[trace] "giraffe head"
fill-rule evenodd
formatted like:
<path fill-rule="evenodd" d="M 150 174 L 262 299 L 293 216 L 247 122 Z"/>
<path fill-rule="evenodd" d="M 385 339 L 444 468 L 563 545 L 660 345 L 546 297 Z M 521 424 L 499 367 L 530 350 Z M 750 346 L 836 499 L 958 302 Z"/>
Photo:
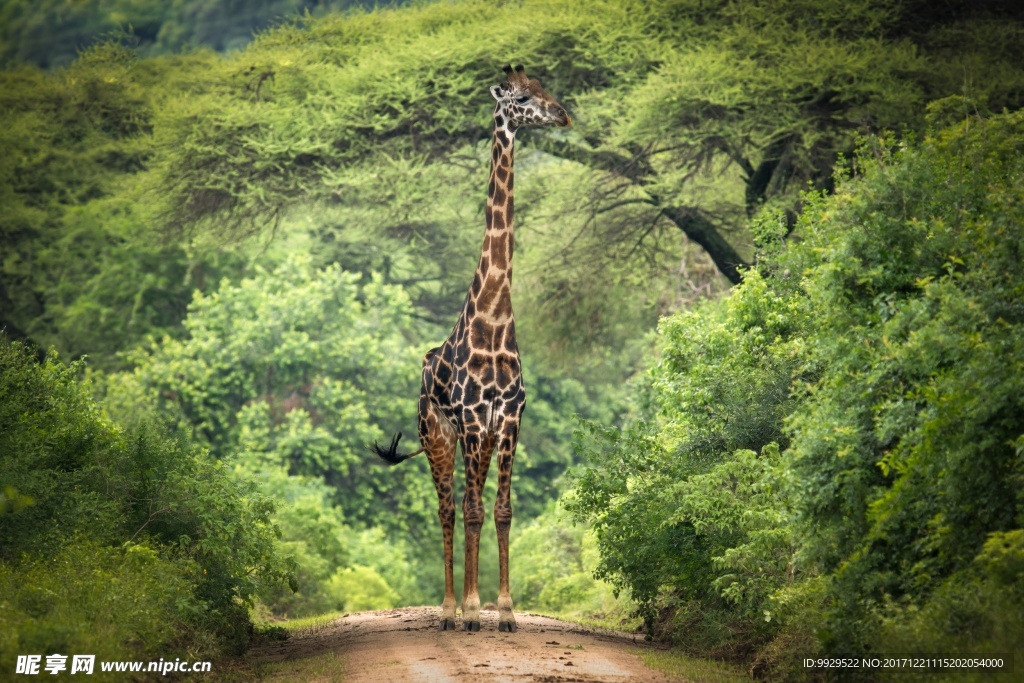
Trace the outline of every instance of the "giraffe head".
<path fill-rule="evenodd" d="M 529 79 L 525 74 L 523 65 L 518 65 L 514 68 L 509 64 L 503 68 L 509 79 L 500 85 L 492 86 L 490 90 L 497 103 L 495 114 L 503 116 L 513 129 L 524 126 L 538 126 L 553 125 L 561 127 L 571 126 L 572 122 L 566 110 L 549 94 L 545 91 L 536 79 Z"/>

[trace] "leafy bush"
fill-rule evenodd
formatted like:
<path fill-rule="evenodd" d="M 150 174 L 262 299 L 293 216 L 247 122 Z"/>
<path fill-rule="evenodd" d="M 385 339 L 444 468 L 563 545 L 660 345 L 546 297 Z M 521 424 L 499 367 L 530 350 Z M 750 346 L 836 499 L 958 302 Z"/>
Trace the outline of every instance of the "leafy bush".
<path fill-rule="evenodd" d="M 879 160 L 862 160 L 859 177 L 834 198 L 811 200 L 801 220 L 806 242 L 779 259 L 779 265 L 801 275 L 801 295 L 814 324 L 808 328 L 802 360 L 818 380 L 797 387 L 799 402 L 788 423 L 793 436 L 790 460 L 802 558 L 834 576 L 835 605 L 821 639 L 827 648 L 884 647 L 872 638 L 872 609 L 889 601 L 918 605 L 952 575 L 971 566 L 992 533 L 1013 531 L 1024 523 L 1021 456 L 1018 446 L 1024 417 L 1024 310 L 1021 306 L 1024 276 L 1021 260 L 1022 195 L 1024 114 L 1019 112 L 985 119 L 973 117 L 933 134 L 918 148 L 872 148 Z"/>
<path fill-rule="evenodd" d="M 793 406 L 787 389 L 798 364 L 789 346 L 803 319 L 791 302 L 770 292 L 769 284 L 754 271 L 729 299 L 704 304 L 693 311 L 663 319 L 661 326 L 661 358 L 648 372 L 640 397 L 650 416 L 622 430 L 584 422 L 577 434 L 577 447 L 586 465 L 579 472 L 568 507 L 579 520 L 592 520 L 601 552 L 600 575 L 631 594 L 651 629 L 664 602 L 694 603 L 695 620 L 721 611 L 763 615 L 769 595 L 792 577 L 786 550 L 790 541 L 779 477 L 778 443 L 788 444 L 781 420 Z M 707 639 L 717 639 L 724 630 L 713 625 Z"/>
<path fill-rule="evenodd" d="M 400 597 L 390 588 L 385 580 L 374 569 L 358 565 L 354 565 L 338 572 L 331 577 L 328 590 L 335 598 L 335 602 L 329 605 L 333 608 L 348 612 L 387 609 L 395 607 Z"/>
<path fill-rule="evenodd" d="M 4 603 L 4 641 L 38 647 L 90 642 L 104 634 L 113 638 L 102 651 L 154 653 L 163 645 L 209 648 L 214 635 L 232 649 L 244 648 L 250 628 L 246 608 L 257 592 L 287 579 L 287 567 L 275 553 L 276 529 L 270 519 L 275 506 L 249 482 L 239 482 L 222 463 L 213 461 L 184 437 L 169 438 L 161 428 L 143 424 L 130 431 L 109 421 L 78 379 L 82 363 L 64 364 L 51 354 L 42 364 L 21 344 L 1 341 L 0 352 L 0 484 L 14 504 L 4 506 L 0 528 L 0 560 L 11 600 Z M 70 604 L 53 586 L 68 586 Z"/>
<path fill-rule="evenodd" d="M 23 557 L 18 563 L 0 563 L 0 624 L 0 665 L 13 672 L 15 654 L 91 653 L 102 659 L 122 660 L 132 655 L 217 651 L 212 633 L 204 629 L 206 605 L 196 597 L 192 581 L 198 567 L 186 558 L 172 558 L 147 545 L 128 543 L 121 547 L 106 547 L 84 537 L 72 537 L 54 556 L 35 555 Z"/>
<path fill-rule="evenodd" d="M 650 622 L 663 607 L 693 647 L 695 631 L 724 613 L 733 624 L 717 642 L 762 648 L 758 666 L 777 673 L 796 649 L 818 647 L 828 653 L 943 651 L 1012 651 L 1020 649 L 1019 542 L 1023 519 L 1021 426 L 1024 422 L 1024 319 L 1021 244 L 1024 112 L 985 118 L 973 116 L 912 146 L 885 139 L 867 142 L 852 179 L 842 179 L 834 196 L 810 194 L 796 228 L 801 241 L 780 244 L 772 215 L 759 218 L 762 262 L 727 299 L 663 321 L 660 357 L 642 394 L 649 417 L 621 431 L 584 423 L 577 442 L 588 464 L 579 474 L 572 508 L 579 519 L 592 519 L 602 549 L 599 570 L 618 586 L 628 587 Z M 929 116 L 939 122 L 952 104 L 934 106 Z"/>
<path fill-rule="evenodd" d="M 241 451 L 239 463 L 250 469 L 283 468 L 290 474 L 324 479 L 347 518 L 362 521 L 377 520 L 379 509 L 416 510 L 422 506 L 415 494 L 435 494 L 422 461 L 392 472 L 367 459 L 365 445 L 413 423 L 422 352 L 410 344 L 417 330 L 403 289 L 375 280 L 361 285 L 358 277 L 335 266 L 317 270 L 306 260 L 296 258 L 235 284 L 225 282 L 211 295 L 196 294 L 184 325 L 189 337 L 182 339 L 167 338 L 133 354 L 137 369 L 125 382 L 135 381 L 150 390 L 164 409 L 192 428 L 217 457 L 228 458 Z M 407 523 L 408 513 L 392 516 L 395 529 Z"/>
<path fill-rule="evenodd" d="M 771 622 L 771 611 L 764 609 L 773 594 L 792 580 L 794 574 L 792 529 L 788 523 L 786 502 L 780 489 L 784 478 L 777 443 L 764 446 L 760 455 L 748 450 L 737 450 L 706 474 L 692 475 L 671 489 L 680 506 L 666 521 L 670 524 L 691 523 L 695 530 L 716 553 L 712 559 L 719 576 L 711 583 L 726 600 L 742 608 L 748 617 L 764 617 Z"/>
<path fill-rule="evenodd" d="M 422 458 L 394 471 L 371 459 L 365 446 L 393 431 L 413 426 L 421 353 L 413 343 L 422 333 L 402 289 L 375 279 L 365 282 L 335 266 L 316 270 L 308 259 L 292 258 L 270 271 L 257 267 L 255 277 L 233 284 L 225 280 L 211 296 L 196 295 L 184 325 L 190 336 L 184 339 L 166 338 L 132 354 L 137 370 L 107 378 L 107 403 L 129 416 L 143 403 L 194 430 L 215 456 L 230 460 L 242 475 L 255 475 L 263 490 L 283 503 L 277 517 L 282 533 L 282 551 L 297 560 L 297 594 L 277 590 L 262 596 L 271 609 L 296 616 L 316 612 L 331 577 L 354 561 L 350 555 L 360 530 L 381 526 L 393 547 L 402 549 L 407 541 L 434 545 L 436 494 Z M 419 602 L 435 584 L 417 571 L 399 579 L 403 599 Z"/>
<path fill-rule="evenodd" d="M 518 531 L 510 547 L 510 572 L 511 592 L 518 608 L 541 611 L 563 617 L 596 619 L 617 625 L 616 621 L 625 618 L 630 609 L 624 595 L 620 601 L 613 593 L 612 586 L 593 577 L 599 560 L 596 540 L 593 533 L 582 525 L 574 525 L 560 505 L 551 505 L 547 511 Z"/>
<path fill-rule="evenodd" d="M 320 480 L 301 477 L 291 477 L 281 468 L 266 468 L 256 475 L 261 491 L 274 498 L 277 504 L 274 520 L 280 529 L 279 554 L 289 558 L 294 566 L 294 580 L 291 586 L 278 585 L 262 591 L 259 596 L 260 603 L 274 614 L 292 617 L 301 617 L 323 612 L 328 601 L 325 593 L 326 583 L 333 574 L 350 563 L 351 553 L 349 539 L 353 533 L 345 523 L 340 509 L 333 505 L 331 492 Z M 236 471 L 244 476 L 250 471 L 241 466 L 236 466 Z"/>

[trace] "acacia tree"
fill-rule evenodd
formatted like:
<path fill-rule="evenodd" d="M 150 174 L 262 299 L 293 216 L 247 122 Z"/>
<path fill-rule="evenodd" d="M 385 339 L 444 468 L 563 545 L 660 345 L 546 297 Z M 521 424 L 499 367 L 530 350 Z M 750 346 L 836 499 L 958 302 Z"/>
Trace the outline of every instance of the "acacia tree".
<path fill-rule="evenodd" d="M 521 162 L 533 164 L 521 180 L 519 285 L 528 298 L 523 324 L 546 328 L 551 347 L 627 338 L 688 299 L 739 280 L 742 266 L 755 259 L 747 218 L 764 206 L 790 216 L 808 182 L 827 189 L 835 161 L 859 133 L 882 127 L 915 130 L 926 101 L 965 90 L 977 106 L 1015 106 L 1023 92 L 1021 22 L 1008 3 L 944 3 L 941 9 L 892 0 L 848 2 L 664 0 L 652 3 L 592 2 L 584 9 L 533 1 L 500 8 L 476 2 L 309 18 L 263 33 L 246 49 L 224 56 L 206 52 L 143 61 L 110 46 L 91 50 L 68 69 L 48 76 L 25 68 L 1 72 L 4 215 L 0 227 L 8 251 L 0 268 L 0 323 L 11 333 L 113 366 L 107 347 L 123 348 L 153 330 L 176 330 L 191 290 L 240 271 L 241 265 L 213 250 L 264 228 L 310 233 L 315 258 L 406 286 L 420 315 L 445 323 L 461 302 L 478 247 L 490 106 L 486 93 L 500 63 L 514 55 L 568 102 L 577 124 L 571 132 L 523 132 Z M 696 280 L 694 292 L 672 298 L 672 282 Z M 173 237 L 161 245 L 150 237 L 157 224 Z"/>
<path fill-rule="evenodd" d="M 837 156 L 852 149 L 856 134 L 884 128 L 915 130 L 927 100 L 965 90 L 977 102 L 997 107 L 1018 104 L 1024 75 L 1018 37 L 1024 25 L 999 3 L 951 3 L 953 10 L 924 21 L 914 5 L 886 0 L 816 3 L 793 0 L 693 2 L 601 3 L 578 9 L 531 3 L 485 11 L 476 3 L 311 20 L 269 33 L 233 60 L 236 78 L 214 77 L 196 120 L 170 136 L 177 148 L 159 181 L 172 187 L 166 225 L 177 231 L 228 218 L 235 228 L 278 218 L 301 201 L 346 201 L 360 188 L 352 169 L 378 166 L 382 158 L 422 159 L 428 165 L 447 164 L 487 136 L 485 87 L 495 78 L 495 54 L 518 54 L 554 92 L 563 93 L 578 120 L 575 133 L 545 132 L 528 139 L 550 154 L 582 164 L 596 172 L 592 186 L 577 189 L 590 195 L 588 225 L 604 244 L 645 246 L 655 232 L 673 227 L 701 246 L 732 283 L 753 257 L 745 222 L 764 205 L 792 212 L 807 184 L 828 189 Z"/>

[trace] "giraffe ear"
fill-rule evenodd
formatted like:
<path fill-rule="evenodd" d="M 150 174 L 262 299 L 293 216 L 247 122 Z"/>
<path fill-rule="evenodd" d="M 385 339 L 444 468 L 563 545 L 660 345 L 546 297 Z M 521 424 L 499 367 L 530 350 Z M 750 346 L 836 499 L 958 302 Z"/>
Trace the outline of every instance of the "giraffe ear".
<path fill-rule="evenodd" d="M 500 85 L 490 86 L 490 92 L 496 101 L 500 101 L 504 99 L 506 94 L 504 89 Z"/>

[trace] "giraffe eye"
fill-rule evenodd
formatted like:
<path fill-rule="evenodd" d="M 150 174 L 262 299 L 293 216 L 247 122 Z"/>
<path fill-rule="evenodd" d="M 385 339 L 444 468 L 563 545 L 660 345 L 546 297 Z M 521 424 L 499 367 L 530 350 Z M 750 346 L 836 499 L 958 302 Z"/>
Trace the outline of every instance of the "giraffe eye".
<path fill-rule="evenodd" d="M 521 105 L 524 105 L 530 101 L 530 96 L 526 95 L 520 95 L 515 98 L 516 102 Z"/>

